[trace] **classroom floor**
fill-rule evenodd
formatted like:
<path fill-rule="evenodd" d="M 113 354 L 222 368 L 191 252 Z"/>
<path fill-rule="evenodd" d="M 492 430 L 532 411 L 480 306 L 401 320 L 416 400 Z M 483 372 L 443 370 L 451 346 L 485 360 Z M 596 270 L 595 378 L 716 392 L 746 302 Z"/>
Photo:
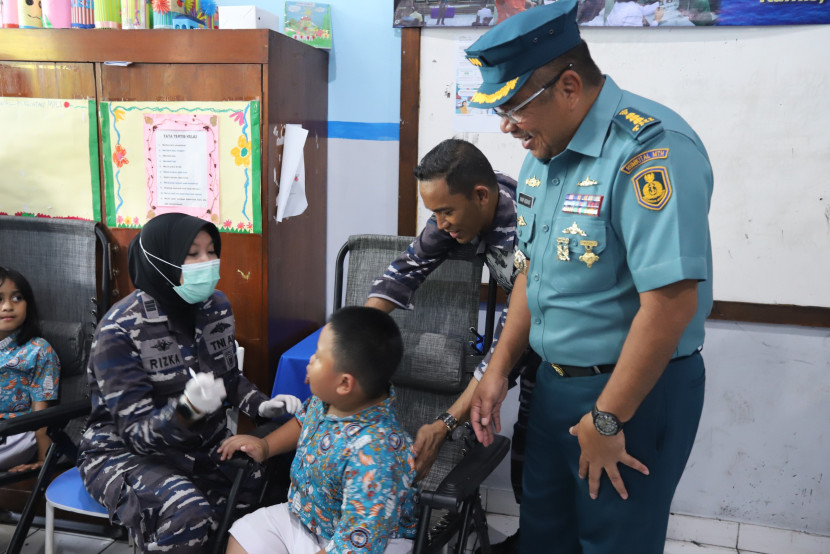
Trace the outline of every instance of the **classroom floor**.
<path fill-rule="evenodd" d="M 92 554 L 96 553 L 115 554 L 131 554 L 134 550 L 125 542 L 73 533 L 55 531 L 55 554 Z M 670 540 L 666 542 L 665 554 L 748 554 L 750 551 L 704 545 L 699 543 Z M 488 522 L 490 526 L 491 542 L 500 542 L 504 537 L 513 533 L 518 526 L 518 518 L 514 516 L 507 516 L 499 514 L 488 514 Z M 44 552 L 45 535 L 43 529 L 33 528 L 23 548 L 21 554 L 38 554 Z M 14 531 L 14 526 L 3 524 L 0 527 L 0 551 L 5 551 Z"/>

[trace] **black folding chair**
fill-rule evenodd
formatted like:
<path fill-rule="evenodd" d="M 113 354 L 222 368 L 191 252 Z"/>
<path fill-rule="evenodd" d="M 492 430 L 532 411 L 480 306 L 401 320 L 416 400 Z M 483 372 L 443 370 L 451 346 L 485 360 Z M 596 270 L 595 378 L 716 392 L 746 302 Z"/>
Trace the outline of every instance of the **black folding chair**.
<path fill-rule="evenodd" d="M 396 406 L 400 421 L 413 438 L 420 426 L 433 420 L 436 415 L 446 410 L 466 387 L 483 354 L 474 347 L 476 336 L 470 332 L 478 326 L 482 261 L 471 244 L 457 249 L 428 277 L 415 294 L 415 310 L 396 310 L 391 314 L 400 327 L 404 343 L 404 358 L 393 379 L 397 394 Z M 476 531 L 484 553 L 489 553 L 486 518 L 479 496 L 479 486 L 509 451 L 509 439 L 500 436 L 487 448 L 474 442 L 471 433 L 465 439 L 445 443 L 428 476 L 422 481 L 421 514 L 415 552 L 436 552 L 456 536 L 455 552 L 462 553 L 470 532 Z M 351 236 L 338 254 L 335 279 L 335 310 L 342 305 L 361 305 L 365 302 L 373 279 L 382 274 L 386 268 L 411 242 L 415 237 L 375 235 Z M 491 279 L 482 352 L 489 350 L 495 316 L 496 283 Z"/>
<path fill-rule="evenodd" d="M 58 471 L 74 466 L 77 456 L 77 446 L 91 408 L 87 390 L 86 368 L 93 335 L 99 316 L 109 308 L 111 291 L 110 243 L 100 224 L 90 221 L 0 216 L 0 265 L 14 269 L 22 273 L 31 284 L 39 309 L 43 336 L 54 348 L 61 363 L 59 400 L 49 408 L 0 422 L 0 438 L 46 427 L 53 442 L 40 469 L 18 473 L 0 472 L 0 485 L 38 477 L 19 519 L 7 553 L 19 553 L 35 515 L 35 509 L 50 481 Z"/>

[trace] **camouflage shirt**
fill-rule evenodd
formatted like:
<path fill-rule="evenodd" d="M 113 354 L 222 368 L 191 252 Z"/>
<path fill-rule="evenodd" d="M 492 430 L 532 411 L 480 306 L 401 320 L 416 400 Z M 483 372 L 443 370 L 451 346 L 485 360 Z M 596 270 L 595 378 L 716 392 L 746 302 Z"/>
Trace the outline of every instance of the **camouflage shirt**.
<path fill-rule="evenodd" d="M 191 472 L 195 464 L 209 455 L 227 435 L 225 410 L 220 409 L 187 428 L 179 424 L 175 410 L 177 402 L 191 376 L 189 371 L 210 372 L 224 380 L 228 402 L 250 416 L 256 416 L 259 405 L 268 398 L 238 371 L 234 342 L 235 324 L 231 307 L 225 295 L 217 291 L 197 309 L 194 334 L 176 327 L 153 298 L 142 291 L 136 291 L 114 305 L 99 325 L 93 342 L 88 373 L 92 410 L 82 441 L 79 464 L 83 473 L 95 472 L 94 466 L 107 466 L 107 460 L 121 452 L 143 456 L 162 455 L 169 464 Z"/>
<path fill-rule="evenodd" d="M 379 297 L 390 301 L 402 308 L 413 309 L 412 299 L 416 290 L 424 281 L 447 257 L 452 250 L 459 247 L 459 243 L 446 232 L 439 229 L 434 215 L 432 215 L 421 233 L 398 258 L 391 263 L 384 274 L 373 281 L 369 297 Z M 516 235 L 516 181 L 504 174 L 497 174 L 499 190 L 499 200 L 491 227 L 479 235 L 473 242 L 491 274 L 508 295 L 508 302 L 517 273 L 513 260 Z M 497 325 L 491 349 L 476 370 L 475 375 L 478 380 L 486 369 L 508 312 L 506 307 Z"/>

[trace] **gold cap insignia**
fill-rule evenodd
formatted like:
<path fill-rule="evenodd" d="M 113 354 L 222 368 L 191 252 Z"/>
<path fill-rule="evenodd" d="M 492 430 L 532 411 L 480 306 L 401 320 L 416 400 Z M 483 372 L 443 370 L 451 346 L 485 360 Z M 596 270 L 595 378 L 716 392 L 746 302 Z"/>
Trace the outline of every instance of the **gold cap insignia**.
<path fill-rule="evenodd" d="M 562 230 L 562 233 L 567 234 L 584 236 L 588 236 L 584 231 L 579 228 L 575 221 L 571 226 Z"/>
<path fill-rule="evenodd" d="M 490 104 L 499 100 L 505 96 L 511 90 L 517 85 L 518 77 L 507 82 L 506 84 L 496 91 L 490 94 L 485 94 L 477 91 L 471 98 L 471 103 L 486 104 Z"/>
<path fill-rule="evenodd" d="M 541 181 L 534 175 L 532 178 L 528 178 L 526 181 L 526 185 L 532 188 L 538 187 L 541 185 Z"/>

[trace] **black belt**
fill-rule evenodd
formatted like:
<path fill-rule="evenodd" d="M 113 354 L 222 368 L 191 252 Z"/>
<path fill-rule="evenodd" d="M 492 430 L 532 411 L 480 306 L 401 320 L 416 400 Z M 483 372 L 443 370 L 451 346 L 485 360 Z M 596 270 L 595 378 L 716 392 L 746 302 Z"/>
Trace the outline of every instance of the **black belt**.
<path fill-rule="evenodd" d="M 584 367 L 551 363 L 552 368 L 562 377 L 583 377 L 611 373 L 615 367 L 615 364 L 596 365 Z"/>

